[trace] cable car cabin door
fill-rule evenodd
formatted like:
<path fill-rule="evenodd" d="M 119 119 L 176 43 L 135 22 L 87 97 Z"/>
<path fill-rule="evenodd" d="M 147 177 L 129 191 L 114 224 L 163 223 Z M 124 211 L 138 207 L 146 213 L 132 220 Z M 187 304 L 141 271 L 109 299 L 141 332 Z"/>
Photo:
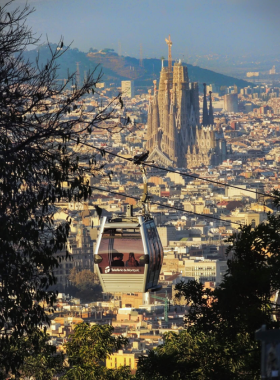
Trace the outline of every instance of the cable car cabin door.
<path fill-rule="evenodd" d="M 146 280 L 148 269 L 148 254 L 145 242 L 143 245 L 143 240 L 145 240 L 145 233 L 143 229 L 143 225 L 144 221 L 142 217 L 134 218 L 133 222 L 117 222 L 107 223 L 107 218 L 103 217 L 94 255 L 95 271 L 98 274 L 103 291 L 112 293 L 119 292 L 146 292 Z"/>

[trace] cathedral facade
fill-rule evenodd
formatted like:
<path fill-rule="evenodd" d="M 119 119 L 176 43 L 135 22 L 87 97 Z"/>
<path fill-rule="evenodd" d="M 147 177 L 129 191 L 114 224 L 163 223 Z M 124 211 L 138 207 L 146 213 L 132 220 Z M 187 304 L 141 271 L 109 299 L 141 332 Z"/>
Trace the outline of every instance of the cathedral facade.
<path fill-rule="evenodd" d="M 162 66 L 160 76 L 159 87 L 154 80 L 154 86 L 153 97 L 150 90 L 147 127 L 147 149 L 150 153 L 149 160 L 153 160 L 158 164 L 166 166 L 194 168 L 203 165 L 219 165 L 226 157 L 226 142 L 223 135 L 223 131 L 216 129 L 214 123 L 211 93 L 210 94 L 210 103 L 208 112 L 206 93 L 206 85 L 204 85 L 203 118 L 202 124 L 200 124 L 199 117 L 199 98 L 198 83 L 189 83 L 187 67 L 179 61 L 173 64 L 173 68 L 170 61 L 168 67 Z"/>

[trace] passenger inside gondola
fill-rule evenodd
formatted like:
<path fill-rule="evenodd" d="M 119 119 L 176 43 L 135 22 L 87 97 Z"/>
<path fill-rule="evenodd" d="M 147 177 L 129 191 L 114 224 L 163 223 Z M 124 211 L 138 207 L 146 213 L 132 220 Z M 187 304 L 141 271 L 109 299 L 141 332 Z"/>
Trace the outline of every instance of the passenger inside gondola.
<path fill-rule="evenodd" d="M 113 253 L 112 256 L 113 262 L 112 260 L 111 266 L 119 267 L 123 267 L 124 265 L 123 258 L 123 254 L 118 252 L 117 253 Z"/>
<path fill-rule="evenodd" d="M 130 252 L 129 254 L 129 258 L 126 262 L 126 267 L 137 267 L 139 266 L 139 262 L 136 260 L 133 252 Z"/>

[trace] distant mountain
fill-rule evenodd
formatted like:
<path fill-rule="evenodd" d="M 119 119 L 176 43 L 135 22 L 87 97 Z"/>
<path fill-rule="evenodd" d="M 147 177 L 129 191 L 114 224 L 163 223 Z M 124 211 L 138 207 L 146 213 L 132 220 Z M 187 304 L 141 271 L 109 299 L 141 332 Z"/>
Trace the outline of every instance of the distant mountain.
<path fill-rule="evenodd" d="M 86 53 L 79 51 L 77 48 L 69 49 L 58 59 L 59 66 L 57 74 L 59 79 L 67 78 L 68 70 L 71 74 L 77 70 L 77 62 L 79 62 L 80 78 L 83 79 L 86 71 L 94 69 L 98 65 L 97 70 L 102 70 L 103 74 L 102 81 L 113 83 L 120 85 L 120 80 L 135 80 L 135 86 L 152 87 L 152 81 L 159 78 L 162 63 L 160 59 L 143 59 L 142 68 L 139 64 L 139 59 L 128 57 L 120 56 L 110 49 L 105 49 L 101 51 L 93 51 Z M 188 69 L 190 81 L 195 82 L 211 84 L 215 84 L 217 88 L 224 86 L 231 86 L 236 85 L 241 88 L 251 84 L 248 82 L 212 71 L 188 64 L 183 63 Z M 25 58 L 30 60 L 30 62 L 35 62 L 39 53 L 39 64 L 43 65 L 50 57 L 49 47 L 45 45 L 37 49 L 24 52 Z M 51 49 L 56 49 L 57 45 L 51 44 Z"/>

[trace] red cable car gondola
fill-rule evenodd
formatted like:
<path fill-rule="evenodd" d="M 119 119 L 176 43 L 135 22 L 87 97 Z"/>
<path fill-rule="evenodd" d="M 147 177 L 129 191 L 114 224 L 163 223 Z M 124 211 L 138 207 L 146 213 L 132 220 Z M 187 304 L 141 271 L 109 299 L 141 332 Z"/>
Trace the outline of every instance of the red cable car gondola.
<path fill-rule="evenodd" d="M 104 292 L 145 292 L 149 290 L 159 290 L 158 282 L 163 258 L 163 250 L 159 236 L 153 218 L 137 217 L 130 217 L 107 219 L 105 216 L 102 220 L 94 257 L 95 271 L 98 275 Z"/>
<path fill-rule="evenodd" d="M 110 218 L 103 217 L 101 223 L 99 234 L 94 255 L 95 271 L 98 275 L 104 292 L 140 292 L 155 291 L 161 288 L 158 284 L 163 258 L 163 249 L 154 220 L 150 215 L 147 208 L 148 195 L 147 180 L 145 168 L 142 162 L 147 159 L 148 152 L 134 157 L 134 164 L 139 165 L 143 174 L 144 184 L 144 192 L 141 200 L 143 207 L 143 215 L 137 217 L 132 215 L 132 205 L 130 209 L 130 216 Z"/>

